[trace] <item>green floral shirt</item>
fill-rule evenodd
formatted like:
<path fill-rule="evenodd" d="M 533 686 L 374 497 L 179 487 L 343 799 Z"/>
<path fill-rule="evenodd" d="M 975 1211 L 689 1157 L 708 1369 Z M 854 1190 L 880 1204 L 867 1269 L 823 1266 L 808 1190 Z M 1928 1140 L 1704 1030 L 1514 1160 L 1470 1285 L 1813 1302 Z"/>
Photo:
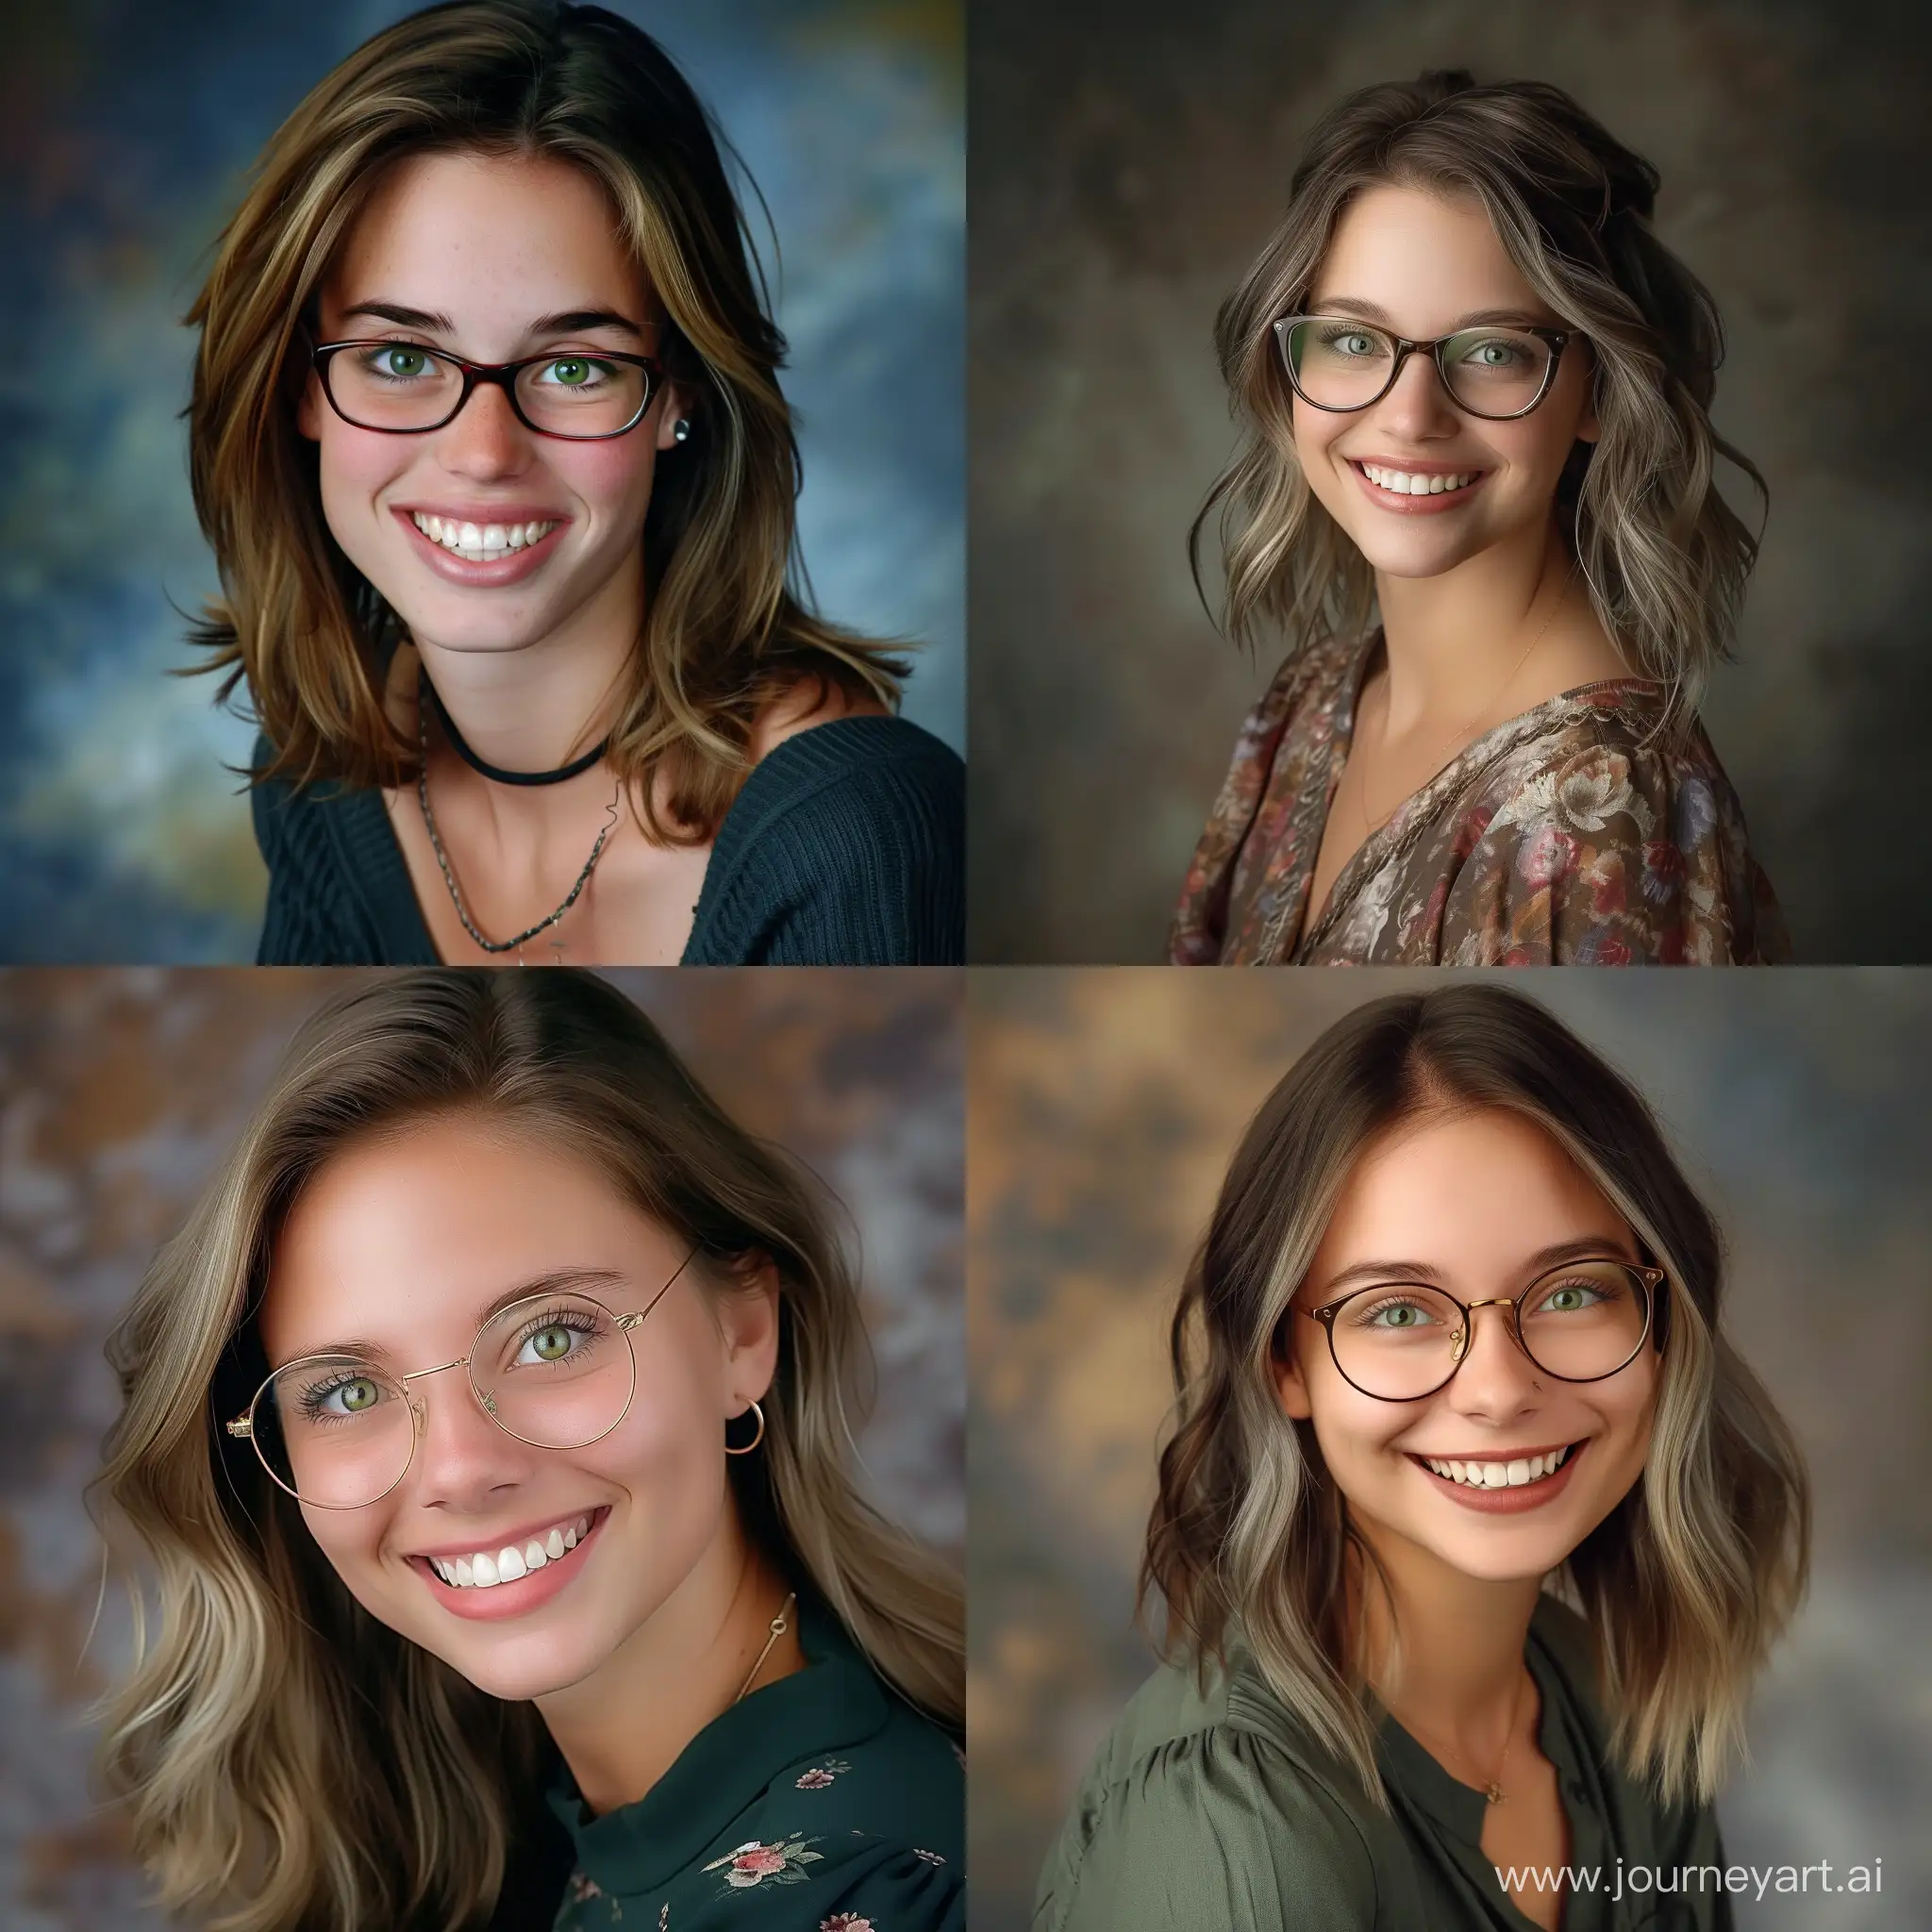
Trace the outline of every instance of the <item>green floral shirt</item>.
<path fill-rule="evenodd" d="M 755 1692 L 705 1728 L 642 1800 L 593 1818 L 566 1770 L 548 1796 L 575 1844 L 576 1858 L 554 1932 L 964 1932 L 964 1757 L 957 1743 L 883 1684 L 830 1613 L 801 1599 L 800 1638 L 808 1667 Z"/>

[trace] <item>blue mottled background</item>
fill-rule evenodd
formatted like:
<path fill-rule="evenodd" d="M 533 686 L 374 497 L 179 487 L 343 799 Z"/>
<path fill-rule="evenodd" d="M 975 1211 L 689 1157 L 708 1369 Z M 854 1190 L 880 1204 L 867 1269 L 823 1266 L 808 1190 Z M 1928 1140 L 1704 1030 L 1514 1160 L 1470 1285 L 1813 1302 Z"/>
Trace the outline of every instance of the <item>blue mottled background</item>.
<path fill-rule="evenodd" d="M 181 619 L 219 587 L 189 498 L 184 421 L 195 336 L 181 325 L 251 160 L 308 89 L 355 46 L 414 8 L 404 0 L 334 0 L 322 8 L 261 0 L 78 0 L 30 8 L 6 0 L 0 81 L 0 301 L 9 349 L 0 371 L 0 958 L 34 962 L 251 960 L 266 886 L 236 781 L 222 767 L 247 761 L 252 729 L 212 707 L 213 679 L 168 676 L 189 660 Z M 779 246 L 778 311 L 793 353 L 785 386 L 803 425 L 803 551 L 822 608 L 868 632 L 924 640 L 905 714 L 963 750 L 963 398 L 964 181 L 962 0 L 612 0 L 614 9 L 661 40 L 718 117 L 769 204 Z"/>

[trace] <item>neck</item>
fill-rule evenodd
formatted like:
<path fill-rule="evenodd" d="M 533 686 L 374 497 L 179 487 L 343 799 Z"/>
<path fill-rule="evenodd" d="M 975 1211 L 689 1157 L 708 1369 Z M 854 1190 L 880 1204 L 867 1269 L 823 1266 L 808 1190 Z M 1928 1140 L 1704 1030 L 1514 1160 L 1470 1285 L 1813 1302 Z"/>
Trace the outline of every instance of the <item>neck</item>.
<path fill-rule="evenodd" d="M 1454 729 L 1480 700 L 1507 682 L 1547 621 L 1551 626 L 1540 642 L 1548 642 L 1558 625 L 1558 603 L 1574 592 L 1568 553 L 1553 522 L 1507 540 L 1435 577 L 1399 577 L 1378 571 L 1374 578 L 1386 649 L 1388 732 L 1394 737 L 1440 724 Z"/>
<path fill-rule="evenodd" d="M 1428 1552 L 1357 1518 L 1357 1526 L 1389 1574 L 1390 1595 L 1357 1559 L 1352 1566 L 1350 1599 L 1363 1631 L 1365 1674 L 1385 1707 L 1421 1739 L 1455 1748 L 1473 1765 L 1492 1766 L 1504 1750 L 1519 1704 L 1528 1628 L 1541 1592 L 1541 1578 L 1485 1579 L 1457 1572 Z"/>
<path fill-rule="evenodd" d="M 615 574 L 580 610 L 541 639 L 511 648 L 472 649 L 418 636 L 417 653 L 442 706 L 472 750 L 485 762 L 508 771 L 536 773 L 561 768 L 596 744 L 612 724 L 624 675 L 634 653 L 642 604 L 641 559 Z"/>
<path fill-rule="evenodd" d="M 791 1589 L 774 1565 L 744 1539 L 734 1515 L 729 1515 L 717 1541 L 665 1602 L 589 1677 L 535 1701 L 591 1810 L 597 1816 L 641 1799 L 659 1780 L 700 1731 L 733 1706 L 771 1636 L 770 1626 Z M 771 1648 L 748 1694 L 804 1666 L 795 1604 L 787 1613 L 788 1631 Z"/>

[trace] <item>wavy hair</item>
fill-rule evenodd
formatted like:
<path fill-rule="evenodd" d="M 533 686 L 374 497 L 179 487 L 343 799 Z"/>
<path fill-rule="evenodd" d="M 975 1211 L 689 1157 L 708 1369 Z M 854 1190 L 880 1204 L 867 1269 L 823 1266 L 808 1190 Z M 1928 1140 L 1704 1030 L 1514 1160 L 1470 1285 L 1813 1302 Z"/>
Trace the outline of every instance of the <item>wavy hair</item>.
<path fill-rule="evenodd" d="M 748 1533 L 799 1586 L 819 1594 L 891 1687 L 957 1732 L 963 1714 L 963 1597 L 958 1579 L 871 1508 L 852 1480 L 855 1372 L 866 1350 L 857 1287 L 821 1192 L 791 1161 L 727 1119 L 637 1008 L 601 979 L 570 970 L 535 974 L 427 971 L 391 974 L 337 996 L 306 1025 L 244 1133 L 177 1236 L 162 1249 L 107 1345 L 124 1399 L 88 1503 L 132 1596 L 136 1661 L 129 1678 L 100 1702 L 99 1776 L 129 1810 L 135 1852 L 158 1880 L 163 1905 L 225 1932 L 479 1924 L 490 1916 L 524 1818 L 541 1814 L 555 1748 L 533 1704 L 499 1702 L 363 1610 L 316 1547 L 297 1507 L 219 1422 L 241 1412 L 269 1370 L 256 1324 L 277 1231 L 308 1181 L 348 1144 L 420 1118 L 470 1111 L 591 1162 L 622 1195 L 695 1251 L 700 1287 L 724 1294 L 741 1257 L 769 1255 L 780 1279 L 778 1357 L 759 1455 L 730 1461 L 732 1490 Z M 142 1569 L 158 1578 L 158 1630 L 148 1639 Z"/>
<path fill-rule="evenodd" d="M 1689 730 L 1714 663 L 1728 657 L 1757 541 L 1715 489 L 1717 453 L 1742 468 L 1769 503 L 1761 473 L 1716 432 L 1708 414 L 1723 353 L 1722 325 L 1711 294 L 1651 230 L 1659 175 L 1557 87 L 1529 80 L 1478 86 L 1467 70 L 1441 70 L 1357 91 L 1319 125 L 1291 179 L 1288 214 L 1216 319 L 1218 362 L 1247 440 L 1214 484 L 1189 534 L 1197 588 L 1202 533 L 1218 508 L 1226 586 L 1224 625 L 1237 642 L 1251 648 L 1263 623 L 1279 625 L 1294 651 L 1367 628 L 1374 598 L 1372 568 L 1309 490 L 1292 441 L 1293 396 L 1274 339 L 1274 321 L 1305 308 L 1341 215 L 1365 188 L 1389 183 L 1478 201 L 1513 264 L 1567 326 L 1583 332 L 1594 354 L 1592 398 L 1602 434 L 1574 446 L 1556 491 L 1559 529 L 1584 577 L 1597 618 L 1642 675 L 1667 687 L 1659 729 L 1677 736 Z"/>
<path fill-rule="evenodd" d="M 427 153 L 564 161 L 603 188 L 620 242 L 644 273 L 664 315 L 659 359 L 689 398 L 698 433 L 659 463 L 641 540 L 648 595 L 607 754 L 659 843 L 694 842 L 711 835 L 746 774 L 751 726 L 767 703 L 802 681 L 896 704 L 906 665 L 884 646 L 834 627 L 809 609 L 794 538 L 800 456 L 777 374 L 786 354 L 752 236 L 720 155 L 734 152 L 667 54 L 641 29 L 603 8 L 547 0 L 444 0 L 375 35 L 322 79 L 270 139 L 185 323 L 202 329 L 188 410 L 192 498 L 224 587 L 188 635 L 208 656 L 192 670 L 225 672 L 223 700 L 243 680 L 274 756 L 253 776 L 394 785 L 414 774 L 419 748 L 385 711 L 380 668 L 407 627 L 330 536 L 321 502 L 318 450 L 296 427 L 324 285 L 358 218 L 394 164 Z M 658 812 L 652 777 L 663 768 L 670 821 Z"/>
<path fill-rule="evenodd" d="M 1630 1775 L 1650 1778 L 1667 1804 L 1690 1792 L 1707 1801 L 1742 1741 L 1749 1686 L 1801 1597 L 1808 1566 L 1810 1501 L 1801 1453 L 1764 1389 L 1721 1330 L 1723 1241 L 1636 1090 L 1533 1000 L 1498 987 L 1463 985 L 1368 1002 L 1329 1028 L 1274 1088 L 1242 1137 L 1178 1301 L 1170 1340 L 1177 1400 L 1140 1575 L 1142 1610 L 1157 1591 L 1166 1606 L 1162 1650 L 1204 1665 L 1237 1642 L 1250 1652 L 1276 1695 L 1387 1808 L 1364 1701 L 1364 1657 L 1346 1607 L 1349 1564 L 1374 1562 L 1326 1467 L 1310 1423 L 1284 1419 L 1271 1372 L 1287 1317 L 1350 1172 L 1375 1139 L 1411 1117 L 1502 1108 L 1535 1123 L 1565 1151 L 1627 1223 L 1669 1285 L 1659 1315 L 1660 1385 L 1643 1478 L 1555 1572 L 1556 1589 L 1589 1623 L 1615 1754 Z"/>

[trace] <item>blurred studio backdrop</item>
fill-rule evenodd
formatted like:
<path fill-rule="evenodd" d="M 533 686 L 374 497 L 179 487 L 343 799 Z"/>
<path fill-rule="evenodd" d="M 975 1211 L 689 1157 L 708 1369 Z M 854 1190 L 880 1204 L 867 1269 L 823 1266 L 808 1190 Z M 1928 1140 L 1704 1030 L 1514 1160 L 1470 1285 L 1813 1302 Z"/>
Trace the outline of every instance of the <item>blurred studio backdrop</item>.
<path fill-rule="evenodd" d="M 0 303 L 10 322 L 0 373 L 0 877 L 5 883 L 0 958 L 55 962 L 252 961 L 266 885 L 237 776 L 253 750 L 253 727 L 213 708 L 216 678 L 168 676 L 190 660 L 182 619 L 220 588 L 189 496 L 185 421 L 195 334 L 180 325 L 257 152 L 309 89 L 358 44 L 414 10 L 412 0 L 351 0 L 308 8 L 275 0 L 65 0 L 57 8 L 8 8 L 0 86 Z M 799 537 L 814 591 L 827 615 L 874 635 L 920 640 L 904 715 L 964 751 L 963 0 L 610 0 L 610 8 L 658 37 L 717 118 L 769 205 L 779 254 L 743 181 L 738 183 L 791 349 L 783 387 L 800 420 L 804 472 Z"/>
<path fill-rule="evenodd" d="M 1324 1028 L 1360 1002 L 1479 976 L 1436 970 L 1207 975 L 1154 970 L 974 974 L 969 991 L 970 1799 L 974 1932 L 1024 1932 L 1041 1864 L 1093 1749 L 1155 1660 L 1132 1624 L 1133 1583 L 1155 1488 L 1157 1442 L 1173 1396 L 1164 1350 L 1176 1291 L 1245 1124 L 1270 1090 Z M 1932 1925 L 1932 1772 L 1924 1748 L 1932 1692 L 1924 1624 L 1932 1591 L 1932 1499 L 1922 1474 L 1932 1453 L 1931 1130 L 1922 1072 L 1932 1059 L 1932 974 L 1883 970 L 1744 974 L 1539 974 L 1533 992 L 1646 1095 L 1689 1178 L 1715 1213 L 1729 1246 L 1723 1323 L 1797 1435 L 1816 1486 L 1810 1594 L 1759 1684 L 1748 1722 L 1755 1764 L 1733 1776 L 1716 1807 L 1733 1864 L 1882 1863 L 1882 1894 L 1734 1898 L 1739 1932 L 1892 1932 Z"/>
<path fill-rule="evenodd" d="M 1280 221 L 1301 146 L 1318 120 L 1356 88 L 1461 64 L 1480 81 L 1553 81 L 1662 172 L 1656 230 L 1713 291 L 1727 339 L 1712 412 L 1719 431 L 1763 471 L 1772 499 L 1733 666 L 1718 668 L 1704 714 L 1805 963 L 1932 962 L 1932 867 L 1882 830 L 1919 807 L 1932 668 L 1924 641 L 1932 479 L 1921 459 L 1932 420 L 1927 90 L 1932 8 L 1900 0 L 1847 8 L 1821 0 L 1359 0 L 1344 7 L 1290 7 L 1269 0 L 974 1 L 971 47 L 972 959 L 1124 963 L 1158 961 L 1181 881 L 1246 714 L 1287 652 L 1268 642 L 1249 663 L 1210 625 L 1188 571 L 1186 530 L 1235 443 L 1210 340 L 1214 315 Z M 1764 513 L 1749 478 L 1720 459 L 1717 486 L 1754 532 Z M 1203 578 L 1219 608 L 1218 551 L 1208 540 Z"/>
<path fill-rule="evenodd" d="M 381 974 L 291 970 L 15 971 L 0 974 L 0 1926 L 17 1932 L 160 1932 L 165 1921 L 141 1907 L 144 1878 L 128 1861 L 116 1812 L 94 1809 L 85 1774 L 94 1739 L 75 1714 L 125 1670 L 131 1622 L 118 1588 L 100 1606 L 101 1549 L 81 1500 L 120 1401 L 102 1346 L 146 1269 L 242 1129 L 296 1026 L 341 984 Z M 961 974 L 947 970 L 783 973 L 614 971 L 605 975 L 641 1006 L 729 1115 L 807 1163 L 843 1204 L 858 1251 L 878 1394 L 860 1441 L 865 1487 L 886 1511 L 961 1564 L 964 1536 Z"/>

